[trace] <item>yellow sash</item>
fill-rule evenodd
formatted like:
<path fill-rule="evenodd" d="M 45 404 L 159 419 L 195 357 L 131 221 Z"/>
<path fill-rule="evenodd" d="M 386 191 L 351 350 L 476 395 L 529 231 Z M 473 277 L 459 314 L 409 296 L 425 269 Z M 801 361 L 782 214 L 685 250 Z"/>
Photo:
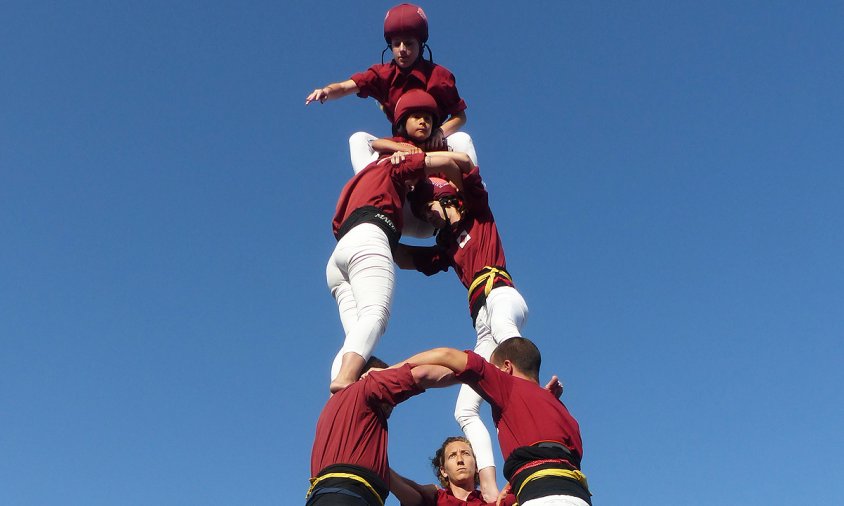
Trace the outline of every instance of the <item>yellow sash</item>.
<path fill-rule="evenodd" d="M 347 478 L 361 483 L 367 487 L 379 501 L 380 506 L 384 506 L 383 501 L 378 493 L 370 483 L 360 476 L 355 474 L 349 473 L 335 472 L 337 473 L 328 473 L 324 475 L 310 479 L 310 483 L 311 485 L 306 494 L 306 498 L 308 498 L 317 484 L 328 478 Z"/>
<path fill-rule="evenodd" d="M 493 287 L 496 275 L 498 275 L 512 282 L 510 275 L 503 269 L 499 269 L 494 267 L 486 266 L 483 268 L 488 271 L 476 277 L 471 284 L 468 291 L 470 302 L 471 300 L 471 296 L 475 289 L 483 283 L 485 283 L 484 290 L 484 295 L 488 297 Z"/>
<path fill-rule="evenodd" d="M 577 481 L 588 491 L 589 490 L 587 481 L 585 476 L 580 470 L 571 470 L 555 468 L 537 470 L 528 476 L 522 483 L 516 494 L 518 496 L 521 492 L 526 484 L 535 479 L 551 476 L 562 477 L 568 478 Z"/>

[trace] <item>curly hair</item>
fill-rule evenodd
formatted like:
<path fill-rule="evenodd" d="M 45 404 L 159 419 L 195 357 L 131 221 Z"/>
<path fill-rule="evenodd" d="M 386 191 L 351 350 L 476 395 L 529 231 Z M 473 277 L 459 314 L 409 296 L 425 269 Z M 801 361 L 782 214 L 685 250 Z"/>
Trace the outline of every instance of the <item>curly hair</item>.
<path fill-rule="evenodd" d="M 445 461 L 445 450 L 448 445 L 457 441 L 465 443 L 471 448 L 471 444 L 468 439 L 462 436 L 453 436 L 445 439 L 440 448 L 436 452 L 435 456 L 431 458 L 432 469 L 442 488 L 447 488 L 449 484 L 448 478 L 439 471 L 444 467 Z M 478 474 L 476 468 L 475 477 L 476 484 L 479 480 Z M 474 453 L 473 448 L 472 451 Z"/>

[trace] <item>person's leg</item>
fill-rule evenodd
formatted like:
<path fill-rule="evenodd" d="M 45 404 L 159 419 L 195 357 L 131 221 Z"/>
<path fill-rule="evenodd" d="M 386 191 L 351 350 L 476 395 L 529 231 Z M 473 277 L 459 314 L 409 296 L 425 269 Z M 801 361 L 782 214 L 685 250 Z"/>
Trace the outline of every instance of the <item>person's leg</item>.
<path fill-rule="evenodd" d="M 345 341 L 332 366 L 332 380 L 330 388 L 334 392 L 357 380 L 365 362 L 370 356 L 386 327 L 389 316 L 395 279 L 392 255 L 387 237 L 381 229 L 371 224 L 362 224 L 353 228 L 339 241 L 334 255 L 338 268 L 348 282 L 356 311 L 356 319 L 349 317 L 349 310 L 353 304 L 343 299 L 349 296 L 349 290 L 341 283 L 332 291 L 338 304 L 346 333 Z"/>
<path fill-rule="evenodd" d="M 475 148 L 471 137 L 465 132 L 460 131 L 452 134 L 446 138 L 448 146 L 450 151 L 467 153 L 475 165 L 478 165 L 478 160 Z"/>
<path fill-rule="evenodd" d="M 365 132 L 357 132 L 350 136 L 349 141 L 351 163 L 355 174 L 362 170 L 371 163 L 378 159 L 378 153 L 371 148 L 371 141 L 378 139 L 374 136 Z"/>
<path fill-rule="evenodd" d="M 490 433 L 480 417 L 480 407 L 483 399 L 472 389 L 466 385 L 461 385 L 455 408 L 454 416 L 473 448 L 480 479 L 480 488 L 486 502 L 494 502 L 498 492 L 496 477 L 496 470 Z M 488 360 L 495 346 L 490 330 L 486 322 L 486 314 L 483 308 L 476 321 L 476 330 L 478 337 L 474 351 Z"/>
<path fill-rule="evenodd" d="M 522 337 L 521 331 L 528 317 L 528 310 L 525 300 L 515 288 L 507 286 L 493 288 L 486 299 L 484 309 L 486 310 L 487 320 L 492 337 L 496 345 L 511 337 Z"/>
<path fill-rule="evenodd" d="M 348 337 L 349 332 L 358 324 L 357 305 L 351 285 L 348 280 L 346 255 L 343 255 L 345 242 L 342 244 L 338 243 L 328 262 L 326 269 L 326 277 L 329 289 L 337 304 L 340 318 L 344 331 L 344 336 Z M 330 381 L 337 377 L 340 372 L 343 358 L 346 350 L 341 346 L 333 361 L 330 373 Z M 347 364 L 347 369 L 354 367 L 354 364 Z M 346 360 L 353 360 L 353 356 Z"/>

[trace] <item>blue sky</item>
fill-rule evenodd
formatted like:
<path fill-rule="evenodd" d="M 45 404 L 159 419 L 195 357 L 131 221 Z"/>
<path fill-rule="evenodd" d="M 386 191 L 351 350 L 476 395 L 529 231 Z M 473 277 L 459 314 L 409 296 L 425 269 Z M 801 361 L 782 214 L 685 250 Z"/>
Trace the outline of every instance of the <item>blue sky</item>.
<path fill-rule="evenodd" d="M 386 136 L 390 129 L 374 102 L 355 98 L 304 107 L 306 94 L 380 61 L 382 15 L 394 2 L 287 4 L 283 2 L 35 2 L 5 2 L 0 9 L 0 449 L 0 503 L 11 505 L 249 505 L 304 503 L 314 423 L 327 396 L 328 369 L 343 336 L 335 305 L 325 285 L 324 266 L 334 244 L 329 225 L 339 190 L 351 174 L 346 138 L 359 129 Z M 486 183 L 515 281 L 531 309 L 525 332 L 543 351 L 543 378 L 557 372 L 566 384 L 565 401 L 582 426 L 585 468 L 597 504 L 832 504 L 844 496 L 841 479 L 844 306 L 844 92 L 844 6 L 839 2 L 713 2 L 542 2 L 529 9 L 506 2 L 430 2 L 423 5 L 430 19 L 434 59 L 455 72 Z M 452 272 L 434 277 L 400 272 L 390 325 L 376 353 L 390 362 L 434 346 L 471 347 L 474 341 L 463 289 Z M 397 470 L 421 482 L 433 481 L 425 462 L 444 438 L 460 431 L 451 417 L 456 389 L 428 392 L 398 407 L 391 421 L 391 462 Z"/>

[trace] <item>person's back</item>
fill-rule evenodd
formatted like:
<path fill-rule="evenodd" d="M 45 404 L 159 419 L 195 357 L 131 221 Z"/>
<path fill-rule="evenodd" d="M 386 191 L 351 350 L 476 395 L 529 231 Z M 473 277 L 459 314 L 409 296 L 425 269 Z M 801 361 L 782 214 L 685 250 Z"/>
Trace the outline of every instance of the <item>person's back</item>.
<path fill-rule="evenodd" d="M 591 497 L 585 477 L 580 470 L 583 449 L 579 425 L 564 404 L 552 394 L 539 385 L 538 379 L 541 356 L 538 349 L 530 340 L 520 337 L 503 341 L 493 353 L 489 362 L 474 353 L 469 353 L 465 370 L 456 377 L 470 385 L 490 402 L 494 422 L 497 428 L 500 447 L 505 459 L 503 472 L 520 504 L 530 506 L 540 499 L 546 504 L 584 505 L 591 504 Z"/>
<path fill-rule="evenodd" d="M 409 365 L 401 368 L 373 372 L 332 395 L 324 406 L 317 423 L 311 457 L 312 484 L 307 505 L 335 504 L 334 500 L 343 500 L 347 497 L 355 497 L 376 505 L 379 497 L 382 503 L 387 497 L 389 486 L 389 465 L 387 455 L 388 428 L 387 421 L 390 409 L 397 404 L 423 391 L 414 378 Z M 384 363 L 371 358 L 366 367 L 387 367 Z"/>

